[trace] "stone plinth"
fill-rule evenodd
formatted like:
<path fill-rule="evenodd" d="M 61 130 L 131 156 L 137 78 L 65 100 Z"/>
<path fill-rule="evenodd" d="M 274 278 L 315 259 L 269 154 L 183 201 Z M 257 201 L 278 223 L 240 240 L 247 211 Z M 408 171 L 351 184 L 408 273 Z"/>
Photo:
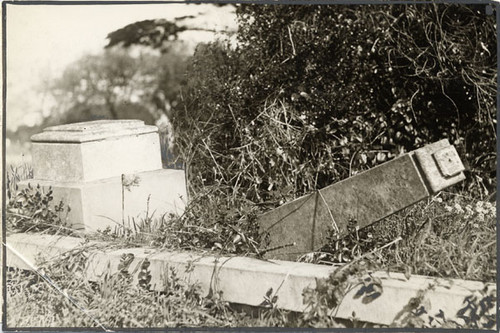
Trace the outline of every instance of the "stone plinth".
<path fill-rule="evenodd" d="M 32 136 L 33 148 L 32 152 L 34 175 L 35 179 L 67 182 L 78 181 L 89 181 L 119 176 L 125 174 L 156 170 L 162 168 L 158 129 L 154 126 L 147 126 L 140 120 L 122 120 L 114 121 L 104 120 L 49 127 L 39 134 Z"/>
<path fill-rule="evenodd" d="M 121 177 L 115 177 L 87 182 L 59 182 L 39 180 L 29 180 L 19 183 L 20 188 L 25 188 L 30 182 L 32 186 L 38 184 L 46 189 L 50 186 L 53 190 L 54 204 L 58 204 L 61 199 L 65 206 L 69 206 L 70 210 L 67 216 L 67 220 L 74 229 L 94 232 L 98 230 L 104 230 L 108 225 L 112 230 L 116 226 L 122 226 L 122 185 L 123 187 L 123 214 L 125 222 L 125 226 L 134 229 L 132 219 L 137 223 L 147 216 L 157 218 L 167 213 L 179 215 L 183 213 L 187 199 L 184 170 L 169 170 L 165 169 L 138 173 L 131 175 L 126 175 L 126 178 L 133 178 L 137 179 L 137 184 L 129 187 L 123 186 Z"/>
<path fill-rule="evenodd" d="M 71 124 L 46 128 L 42 133 L 32 136 L 34 179 L 18 183 L 21 188 L 27 187 L 29 183 L 34 187 L 38 184 L 47 191 L 50 186 L 53 191 L 53 203 L 57 204 L 62 200 L 65 206 L 69 206 L 70 210 L 67 216 L 67 221 L 73 228 L 91 232 L 123 225 L 133 229 L 133 219 L 137 225 L 146 215 L 158 218 L 167 213 L 182 215 L 187 199 L 184 170 L 162 170 L 158 129 L 153 126 L 147 126 L 140 120 L 104 120 Z"/>

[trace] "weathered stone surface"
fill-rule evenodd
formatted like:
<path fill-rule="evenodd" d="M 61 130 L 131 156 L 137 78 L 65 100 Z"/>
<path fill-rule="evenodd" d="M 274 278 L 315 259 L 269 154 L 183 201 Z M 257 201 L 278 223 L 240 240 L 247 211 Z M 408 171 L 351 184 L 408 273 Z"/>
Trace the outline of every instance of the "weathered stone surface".
<path fill-rule="evenodd" d="M 211 287 L 213 292 L 222 291 L 223 299 L 230 302 L 258 306 L 264 301 L 264 296 L 269 289 L 273 289 L 273 296 L 277 295 L 277 306 L 282 309 L 300 312 L 306 310 L 302 295 L 304 288 L 316 286 L 316 279 L 328 277 L 330 273 L 339 267 L 273 260 L 267 261 L 243 257 L 219 257 L 191 252 L 170 252 L 154 249 L 132 248 L 105 252 L 95 250 L 91 251 L 86 276 L 88 280 L 97 281 L 102 278 L 103 274 L 117 272 L 121 254 L 134 254 L 134 259 L 128 270 L 136 281 L 140 266 L 145 259 L 150 260 L 151 287 L 161 291 L 163 282 L 170 269 L 174 269 L 179 277 L 194 283 L 198 282 L 203 293 L 208 294 Z M 494 283 L 485 283 L 474 281 L 435 278 L 413 275 L 407 280 L 403 274 L 388 272 L 376 272 L 372 274 L 381 280 L 383 292 L 378 298 L 369 299 L 359 294 L 362 284 L 355 286 L 345 295 L 339 308 L 332 314 L 337 318 L 350 319 L 354 311 L 358 320 L 386 325 L 397 324 L 403 309 L 420 291 L 426 291 L 423 304 L 428 315 L 435 316 L 442 311 L 448 320 L 455 320 L 461 324 L 465 323 L 458 316 L 458 311 L 466 307 L 465 298 L 482 290 L 495 293 L 496 287 Z M 70 250 L 80 248 L 83 240 L 77 238 L 43 235 L 14 234 L 7 237 L 7 266 L 30 269 L 24 260 L 34 262 L 40 253 L 43 260 L 58 261 L 61 254 Z M 90 246 L 99 249 L 99 244 L 94 242 Z M 20 253 L 23 259 L 16 255 Z"/>
<path fill-rule="evenodd" d="M 33 186 L 40 185 L 46 192 L 50 186 L 53 191 L 53 203 L 57 204 L 62 200 L 65 205 L 69 205 L 71 209 L 67 217 L 68 222 L 73 228 L 91 232 L 104 229 L 108 226 L 113 227 L 122 224 L 122 176 L 87 182 L 58 182 L 33 179 L 19 183 L 20 188 L 25 188 L 29 183 Z M 163 214 L 170 213 L 181 215 L 184 211 L 187 198 L 185 179 L 185 174 L 183 170 L 171 170 L 165 169 L 126 175 L 125 184 L 134 178 L 138 181 L 136 185 L 125 187 L 123 192 L 124 214 L 126 225 L 132 227 L 132 217 L 137 222 L 144 218 L 149 204 L 149 216 L 159 217 Z"/>
<path fill-rule="evenodd" d="M 446 147 L 434 153 L 434 158 L 440 170 L 444 177 L 451 177 L 456 175 L 463 171 L 464 171 L 464 167 L 460 159 L 456 150 L 452 147 Z"/>
<path fill-rule="evenodd" d="M 131 136 L 151 133 L 155 133 L 158 131 L 157 127 L 145 125 L 143 121 L 139 120 L 98 120 L 96 121 L 82 122 L 48 127 L 44 129 L 42 133 L 36 134 L 31 137 L 32 142 L 73 143 L 79 143 L 102 140 L 125 136 Z"/>
<path fill-rule="evenodd" d="M 112 137 L 98 141 L 88 141 L 81 143 L 33 142 L 32 152 L 34 175 L 34 179 L 66 182 L 83 181 L 90 181 L 118 176 L 122 174 L 162 169 L 159 137 L 156 132 L 146 133 L 146 134 Z"/>
<path fill-rule="evenodd" d="M 422 171 L 424 181 L 432 193 L 438 192 L 465 179 L 465 177 L 462 171 L 465 169 L 454 147 L 449 145 L 448 140 L 442 140 L 440 141 L 417 150 L 414 153 L 419 166 Z"/>
<path fill-rule="evenodd" d="M 71 208 L 67 218 L 68 224 L 77 229 L 88 231 L 102 230 L 108 226 L 115 227 L 125 221 L 126 226 L 132 226 L 132 219 L 139 221 L 148 213 L 158 217 L 162 214 L 169 213 L 182 214 L 187 200 L 184 170 L 162 170 L 162 166 L 158 130 L 155 126 L 145 126 L 143 121 L 135 120 L 102 120 L 57 126 L 46 128 L 44 132 L 33 136 L 33 157 L 34 179 L 19 183 L 21 188 L 30 183 L 34 186 L 38 184 L 46 190 L 52 186 L 55 205 L 62 201 Z M 122 174 L 140 179 L 136 185 L 123 190 Z"/>
<path fill-rule="evenodd" d="M 316 192 L 297 199 L 260 216 L 258 220 L 262 234 L 270 241 L 264 246 L 272 248 L 295 244 L 268 252 L 266 256 L 270 258 L 293 258 L 299 255 L 316 250 L 326 243 L 328 235 L 334 230 L 345 231 L 350 219 L 359 227 L 365 227 L 423 199 L 438 190 L 456 183 L 464 179 L 463 173 L 459 171 L 453 176 L 446 177 L 441 174 L 432 155 L 450 146 L 447 140 L 442 140 L 411 153 L 409 153 L 352 177 L 324 188 Z M 421 168 L 417 163 L 414 154 L 427 163 Z M 429 182 L 434 185 L 428 187 Z M 445 156 L 451 156 L 448 152 Z"/>

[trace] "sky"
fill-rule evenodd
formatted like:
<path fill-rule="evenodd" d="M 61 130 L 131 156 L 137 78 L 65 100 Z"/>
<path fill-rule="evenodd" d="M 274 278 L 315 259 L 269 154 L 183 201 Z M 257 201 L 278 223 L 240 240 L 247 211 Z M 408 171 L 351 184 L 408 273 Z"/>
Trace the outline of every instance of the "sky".
<path fill-rule="evenodd" d="M 47 113 L 50 102 L 37 92 L 43 81 L 54 79 L 63 72 L 64 68 L 84 55 L 100 53 L 107 42 L 106 37 L 108 33 L 140 20 L 161 18 L 170 19 L 181 16 L 203 14 L 191 24 L 196 26 L 220 30 L 236 30 L 236 24 L 233 6 L 218 7 L 208 4 L 131 4 L 109 5 L 32 5 L 8 4 L 6 9 L 7 31 L 7 103 L 6 124 L 8 129 L 15 130 L 20 124 L 35 125 L 43 119 L 43 112 Z M 190 32 L 180 37 L 193 42 L 208 41 L 217 37 L 212 33 L 202 32 L 196 33 Z"/>

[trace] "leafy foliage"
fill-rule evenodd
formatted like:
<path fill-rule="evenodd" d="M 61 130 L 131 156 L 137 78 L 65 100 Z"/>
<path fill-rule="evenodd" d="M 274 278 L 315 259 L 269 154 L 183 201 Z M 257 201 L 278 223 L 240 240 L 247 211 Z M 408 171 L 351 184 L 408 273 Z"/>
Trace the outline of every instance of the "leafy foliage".
<path fill-rule="evenodd" d="M 28 186 L 16 192 L 9 199 L 7 206 L 6 223 L 10 231 L 21 232 L 46 232 L 60 234 L 70 235 L 74 232 L 67 226 L 66 216 L 70 209 L 69 207 L 66 207 L 62 201 L 55 205 L 52 204 L 52 188 L 46 192 L 39 185 L 35 188 L 28 184 Z"/>
<path fill-rule="evenodd" d="M 431 135 L 443 135 L 462 148 L 462 153 L 471 173 L 469 181 L 476 182 L 479 178 L 481 185 L 488 186 L 494 184 L 491 178 L 495 176 L 496 108 L 496 50 L 495 21 L 493 16 L 486 16 L 487 12 L 492 10 L 491 6 L 482 6 L 432 5 L 430 6 L 408 6 L 403 8 L 395 7 L 391 14 L 396 18 L 391 25 L 392 34 L 387 53 L 394 55 L 393 64 L 396 74 L 408 79 L 395 81 L 401 91 L 398 93 L 416 118 L 417 136 L 422 136 L 422 129 L 429 129 Z"/>
<path fill-rule="evenodd" d="M 25 163 L 18 165 L 10 165 L 6 174 L 6 191 L 7 199 L 10 200 L 18 192 L 19 188 L 18 183 L 21 181 L 33 178 L 33 169 L 31 165 L 27 163 Z"/>
<path fill-rule="evenodd" d="M 100 118 L 139 118 L 150 124 L 154 123 L 176 99 L 184 70 L 185 55 L 181 49 L 172 51 L 169 57 L 143 52 L 138 56 L 132 56 L 127 51 L 118 48 L 108 49 L 102 54 L 84 56 L 67 68 L 61 77 L 54 81 L 50 88 L 59 105 L 56 113 L 63 117 L 58 122 L 72 122 Z"/>
<path fill-rule="evenodd" d="M 303 301 L 306 307 L 301 324 L 307 327 L 313 327 L 317 328 L 324 327 L 339 327 L 334 319 L 336 311 L 340 305 L 346 293 L 354 288 L 357 288 L 356 298 L 362 297 L 363 303 L 369 303 L 379 297 L 383 291 L 380 279 L 371 275 L 371 271 L 376 265 L 369 260 L 360 260 L 346 265 L 336 270 L 326 279 L 317 279 L 315 288 L 306 288 L 303 292 L 304 297 Z"/>
<path fill-rule="evenodd" d="M 243 5 L 238 7 L 239 24 L 238 45 L 235 50 L 220 42 L 199 47 L 190 67 L 182 105 L 174 110 L 173 119 L 177 146 L 189 169 L 189 179 L 195 188 L 211 184 L 221 184 L 256 203 L 271 201 L 279 203 L 284 194 L 287 199 L 320 188 L 408 151 L 445 137 L 458 146 L 468 167 L 468 182 L 479 196 L 487 194 L 495 187 L 495 134 L 496 45 L 494 17 L 485 15 L 485 6 L 446 5 L 423 4 L 419 5 L 329 6 Z"/>
<path fill-rule="evenodd" d="M 365 327 L 370 324 L 359 322 L 355 315 L 348 321 L 334 319 L 335 310 L 348 290 L 356 290 L 355 297 L 368 304 L 383 293 L 379 279 L 369 273 L 382 267 L 392 270 L 407 270 L 407 277 L 412 273 L 437 276 L 493 281 L 496 275 L 495 268 L 491 263 L 496 263 L 495 205 L 456 194 L 442 193 L 427 202 L 423 202 L 374 227 L 353 231 L 342 242 L 342 249 L 328 249 L 329 255 L 322 261 L 348 261 L 327 279 L 317 281 L 316 287 L 304 290 L 304 301 L 308 309 L 298 316 L 277 307 L 278 292 L 271 289 L 263 297 L 262 309 L 252 316 L 238 312 L 224 300 L 222 292 L 214 290 L 207 296 L 201 295 L 197 287 L 179 279 L 173 270 L 165 275 L 164 291 L 151 291 L 151 275 L 149 261 L 144 260 L 138 270 L 131 272 L 130 267 L 135 255 L 129 253 L 122 256 L 117 272 L 106 274 L 98 284 L 85 281 L 83 270 L 88 264 L 89 251 L 86 247 L 65 253 L 64 257 L 43 268 L 51 280 L 74 301 L 85 307 L 93 317 L 85 316 L 64 296 L 57 293 L 35 274 L 8 271 L 8 324 L 14 326 L 73 326 L 95 327 L 96 320 L 106 326 L 127 327 L 201 326 L 328 327 Z M 184 218 L 154 220 L 150 215 L 124 238 L 112 237 L 110 247 L 140 246 L 145 244 L 174 249 L 212 248 L 215 252 L 250 253 L 256 244 L 249 236 L 253 232 L 245 228 L 252 224 L 239 218 L 248 208 L 235 202 L 225 208 L 221 205 L 228 203 L 218 193 L 218 187 L 208 189 L 194 200 L 207 204 L 207 198 L 220 198 L 212 207 L 203 204 L 190 206 Z M 445 327 L 452 328 L 491 327 L 494 320 L 490 313 L 494 295 L 488 290 L 467 297 L 459 316 L 463 321 L 451 321 L 445 313 L 425 314 L 425 292 L 420 293 L 404 310 L 395 327 Z M 403 238 L 383 254 L 370 250 L 398 236 Z M 206 209 L 212 213 L 210 221 L 200 220 L 206 213 L 190 209 Z M 31 316 L 18 316 L 19 309 Z M 242 211 L 231 209 L 232 205 L 241 207 Z M 347 256 L 343 248 L 351 249 Z M 101 234 L 109 238 L 113 233 Z M 133 282 L 136 273 L 137 283 Z"/>
<path fill-rule="evenodd" d="M 205 187 L 217 187 L 217 197 L 207 196 L 205 201 L 217 206 L 223 201 L 234 207 L 246 207 L 248 202 L 253 203 L 253 213 L 261 212 L 377 165 L 408 151 L 447 137 L 457 148 L 466 168 L 467 181 L 453 189 L 473 197 L 464 201 L 483 200 L 494 191 L 496 182 L 495 135 L 496 44 L 494 16 L 487 16 L 487 5 L 420 4 L 416 5 L 330 6 L 243 5 L 238 7 L 239 26 L 238 45 L 234 48 L 221 42 L 199 46 L 189 68 L 181 105 L 173 110 L 172 118 L 178 152 L 184 159 L 191 193 L 202 193 Z M 435 242 L 425 245 L 432 238 L 420 238 L 417 232 L 394 227 L 402 217 L 411 225 L 422 224 L 417 210 L 413 219 L 399 213 L 391 222 L 385 221 L 368 230 L 352 232 L 338 249 L 339 240 L 333 240 L 327 250 L 350 260 L 362 250 L 394 240 L 399 236 L 383 226 L 388 225 L 405 235 L 405 251 L 410 251 L 412 242 L 429 246 L 437 250 L 431 257 L 444 249 L 436 244 L 447 232 L 435 231 Z M 453 229 L 458 223 L 442 207 L 426 214 L 440 218 L 445 216 L 446 225 Z M 447 273 L 451 267 L 438 259 L 435 272 L 423 268 L 421 259 L 412 268 L 432 274 L 442 274 L 441 267 Z M 474 244 L 463 263 L 469 263 L 480 252 Z M 204 221 L 204 212 L 210 220 L 214 212 L 201 209 L 197 219 Z M 473 237 L 462 238 L 470 247 Z M 490 229 L 491 218 L 484 229 Z"/>

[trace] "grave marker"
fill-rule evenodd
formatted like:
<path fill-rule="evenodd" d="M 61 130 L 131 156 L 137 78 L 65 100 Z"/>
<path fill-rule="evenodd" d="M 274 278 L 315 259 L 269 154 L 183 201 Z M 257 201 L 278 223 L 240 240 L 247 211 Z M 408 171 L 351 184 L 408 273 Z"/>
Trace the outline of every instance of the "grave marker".
<path fill-rule="evenodd" d="M 147 214 L 158 217 L 166 213 L 182 214 L 187 198 L 184 170 L 166 170 L 162 169 L 158 128 L 154 126 L 148 126 L 139 120 L 100 120 L 49 127 L 41 133 L 32 136 L 34 179 L 24 181 L 19 184 L 21 188 L 26 187 L 29 183 L 33 186 L 40 185 L 46 190 L 52 186 L 55 205 L 61 200 L 71 208 L 67 219 L 73 228 L 93 231 L 122 224 L 123 219 L 126 225 L 132 227 L 132 217 L 137 222 Z"/>
<path fill-rule="evenodd" d="M 404 155 L 349 178 L 297 199 L 262 215 L 258 219 L 262 235 L 268 238 L 268 242 L 264 244 L 267 248 L 278 248 L 266 253 L 266 257 L 273 258 L 290 259 L 299 255 L 317 250 L 326 243 L 331 230 L 345 231 L 349 221 L 353 219 L 359 227 L 365 227 L 421 200 L 466 178 L 463 173 L 464 168 L 454 147 L 449 144 L 448 140 L 444 139 Z"/>

